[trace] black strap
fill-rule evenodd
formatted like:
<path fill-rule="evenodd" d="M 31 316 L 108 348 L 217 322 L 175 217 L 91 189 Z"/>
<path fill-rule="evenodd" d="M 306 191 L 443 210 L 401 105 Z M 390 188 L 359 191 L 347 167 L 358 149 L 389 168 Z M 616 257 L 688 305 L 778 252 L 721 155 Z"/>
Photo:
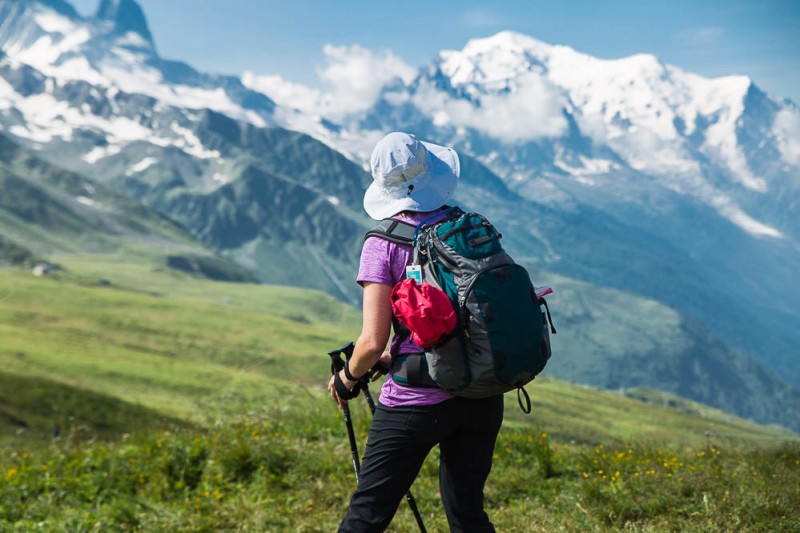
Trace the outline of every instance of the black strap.
<path fill-rule="evenodd" d="M 530 414 L 532 407 L 529 395 L 523 386 L 517 388 L 518 403 L 521 409 L 525 414 Z M 525 401 L 526 402 L 524 405 L 521 395 L 524 395 Z"/>
<path fill-rule="evenodd" d="M 395 243 L 404 244 L 413 244 L 416 227 L 415 225 L 399 220 L 391 218 L 384 219 L 365 234 L 365 240 L 373 235 Z"/>
<path fill-rule="evenodd" d="M 413 357 L 406 358 L 407 377 L 410 384 L 418 383 L 422 382 L 423 376 L 423 370 L 422 361 L 424 360 L 424 356 L 417 356 Z"/>
<path fill-rule="evenodd" d="M 395 243 L 402 244 L 413 245 L 416 226 L 404 221 L 391 218 L 387 218 L 380 221 L 378 224 L 365 234 L 365 240 L 370 237 L 375 236 Z M 403 340 L 410 336 L 411 332 L 393 315 L 392 320 L 394 332 Z"/>
<path fill-rule="evenodd" d="M 390 372 L 395 382 L 399 385 L 420 388 L 439 388 L 428 372 L 427 363 L 424 352 L 414 354 L 404 354 L 393 357 Z"/>
<path fill-rule="evenodd" d="M 349 367 L 349 363 L 350 359 L 348 356 L 345 361 L 344 368 L 344 372 L 347 379 L 351 381 L 358 381 L 359 379 L 360 378 L 355 378 L 351 373 Z"/>
<path fill-rule="evenodd" d="M 460 208 L 456 207 L 444 206 L 443 210 L 436 211 L 418 225 L 413 224 L 400 220 L 392 218 L 387 218 L 382 220 L 374 227 L 365 234 L 365 240 L 373 235 L 396 243 L 405 244 L 414 244 L 418 230 L 424 228 L 430 220 L 434 220 L 438 217 L 443 216 L 441 222 L 460 216 L 463 212 Z"/>
<path fill-rule="evenodd" d="M 349 400 L 357 397 L 359 393 L 361 388 L 358 383 L 352 390 L 348 389 L 341 379 L 339 372 L 334 372 L 334 386 L 339 397 L 344 400 Z"/>
<path fill-rule="evenodd" d="M 544 305 L 546 312 L 547 319 L 552 333 L 557 334 L 556 330 L 553 324 L 551 315 L 549 309 L 549 307 L 546 301 L 542 296 L 540 299 L 539 297 L 539 303 L 540 305 Z"/>

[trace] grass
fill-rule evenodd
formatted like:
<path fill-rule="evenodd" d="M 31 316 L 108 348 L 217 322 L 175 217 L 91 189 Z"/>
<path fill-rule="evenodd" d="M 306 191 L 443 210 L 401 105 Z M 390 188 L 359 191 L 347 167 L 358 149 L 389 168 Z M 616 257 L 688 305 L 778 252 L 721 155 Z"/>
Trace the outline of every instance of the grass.
<path fill-rule="evenodd" d="M 46 449 L 13 451 L 0 481 L 6 507 L 0 518 L 19 530 L 34 529 L 40 522 L 49 530 L 78 530 L 139 529 L 143 531 L 331 531 L 341 517 L 354 484 L 341 419 L 318 397 L 307 397 L 283 406 L 264 407 L 213 429 L 167 430 L 89 444 L 68 438 L 51 442 Z M 493 473 L 486 491 L 487 507 L 499 531 L 725 531 L 790 531 L 796 525 L 800 454 L 796 445 L 741 450 L 730 444 L 719 444 L 713 439 L 704 445 L 669 448 L 618 444 L 590 446 L 566 442 L 545 432 L 505 428 L 498 441 Z M 436 453 L 426 462 L 413 490 L 430 531 L 447 531 L 437 493 Z M 414 520 L 403 505 L 391 531 L 413 531 Z M 362 443 L 369 415 L 359 406 L 354 414 Z"/>
<path fill-rule="evenodd" d="M 276 287 L 210 282 L 154 265 L 161 264 L 145 257 L 57 257 L 66 270 L 55 278 L 38 279 L 20 271 L 0 270 L 0 515 L 0 531 L 332 531 L 343 516 L 354 482 L 343 419 L 324 391 L 329 371 L 326 351 L 356 337 L 360 320 L 357 312 L 320 293 Z M 543 377 L 527 387 L 535 405 L 531 417 L 521 414 L 512 395 L 507 395 L 507 418 L 497 444 L 493 472 L 486 490 L 486 505 L 499 531 L 793 531 L 800 522 L 800 445 L 796 436 L 780 428 L 759 426 L 706 407 L 648 391 L 634 392 L 645 401 Z M 429 531 L 447 531 L 437 491 L 437 463 L 434 451 L 412 487 Z M 351 409 L 362 450 L 370 418 L 366 405 L 358 400 Z M 390 531 L 415 531 L 414 518 L 403 503 Z"/>
<path fill-rule="evenodd" d="M 110 287 L 90 280 L 101 279 L 87 276 L 68 281 L 50 278 L 40 279 L 5 270 L 0 286 L 0 298 L 6 304 L 0 307 L 0 352 L 6 372 L 37 376 L 115 396 L 175 416 L 187 416 L 198 407 L 196 399 L 233 393 L 252 400 L 264 398 L 263 387 L 291 383 L 315 383 L 329 370 L 325 352 L 355 334 L 356 312 L 325 296 L 286 289 L 236 284 L 210 283 L 169 272 L 152 278 L 162 280 L 167 297 L 159 293 L 159 284 L 148 285 L 148 292 L 110 277 Z M 179 284 L 178 279 L 198 289 L 179 296 L 167 291 Z M 331 317 L 331 323 L 313 324 L 321 314 Z M 124 269 L 114 271 L 124 280 Z"/>

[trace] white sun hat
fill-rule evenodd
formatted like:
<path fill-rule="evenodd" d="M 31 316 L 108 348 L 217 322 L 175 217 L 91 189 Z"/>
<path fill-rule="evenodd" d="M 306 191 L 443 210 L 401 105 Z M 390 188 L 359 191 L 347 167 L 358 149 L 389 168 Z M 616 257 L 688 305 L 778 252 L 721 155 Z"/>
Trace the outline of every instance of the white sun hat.
<path fill-rule="evenodd" d="M 419 212 L 432 211 L 447 203 L 451 198 L 460 176 L 460 163 L 457 153 L 453 149 L 431 143 L 419 141 L 414 134 L 394 132 L 387 135 L 376 144 L 371 157 L 371 172 L 374 180 L 364 195 L 364 208 L 369 216 L 376 220 L 381 220 L 406 210 Z"/>

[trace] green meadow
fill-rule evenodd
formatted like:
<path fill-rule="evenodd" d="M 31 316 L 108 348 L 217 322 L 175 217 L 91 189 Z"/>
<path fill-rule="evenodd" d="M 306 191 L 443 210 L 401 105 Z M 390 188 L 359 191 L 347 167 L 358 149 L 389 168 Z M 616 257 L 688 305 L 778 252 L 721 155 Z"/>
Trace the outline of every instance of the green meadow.
<path fill-rule="evenodd" d="M 214 282 L 168 269 L 162 260 L 144 249 L 139 255 L 54 257 L 64 268 L 51 277 L 37 278 L 22 270 L 0 270 L 0 531 L 335 531 L 355 484 L 343 417 L 325 391 L 331 364 L 326 352 L 358 336 L 360 312 L 322 293 L 275 286 Z M 679 398 L 648 390 L 610 392 L 571 384 L 544 375 L 526 387 L 534 404 L 531 416 L 520 412 L 515 394 L 506 395 L 506 421 L 498 441 L 493 471 L 486 489 L 486 507 L 499 531 L 796 531 L 800 520 L 800 439 L 782 428 L 761 426 Z M 412 489 L 429 532 L 448 531 L 437 490 L 436 451 L 432 452 Z M 370 418 L 366 404 L 359 397 L 350 403 L 362 453 Z M 390 530 L 400 532 L 418 530 L 404 501 Z"/>

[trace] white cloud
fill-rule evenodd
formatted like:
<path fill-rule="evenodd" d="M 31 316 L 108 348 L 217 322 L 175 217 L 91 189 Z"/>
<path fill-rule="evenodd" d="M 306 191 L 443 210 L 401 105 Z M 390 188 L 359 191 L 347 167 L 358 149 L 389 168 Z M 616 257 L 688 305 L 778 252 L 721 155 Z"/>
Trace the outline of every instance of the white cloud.
<path fill-rule="evenodd" d="M 449 124 L 458 127 L 474 128 L 505 142 L 521 142 L 546 137 L 554 137 L 563 134 L 567 127 L 567 122 L 562 113 L 564 101 L 559 90 L 537 73 L 529 73 L 519 77 L 508 92 L 492 93 L 481 97 L 479 105 L 475 105 L 467 101 L 456 99 L 432 87 L 423 88 L 415 95 L 414 102 L 419 109 L 435 119 L 437 125 L 442 126 Z"/>
<path fill-rule="evenodd" d="M 782 238 L 781 232 L 772 227 L 757 221 L 751 217 L 746 213 L 728 197 L 721 194 L 710 199 L 711 205 L 716 209 L 718 213 L 746 231 L 756 236 L 764 236 L 778 238 Z"/>
<path fill-rule="evenodd" d="M 323 47 L 325 58 L 325 64 L 317 69 L 317 74 L 322 84 L 322 90 L 289 81 L 275 75 L 260 76 L 250 72 L 245 72 L 242 77 L 244 85 L 267 95 L 280 106 L 296 109 L 303 112 L 335 119 L 348 114 L 366 110 L 375 103 L 383 87 L 398 77 L 405 82 L 410 82 L 417 70 L 405 63 L 401 58 L 389 50 L 376 52 L 357 45 L 339 46 L 328 44 Z"/>
<path fill-rule="evenodd" d="M 584 114 L 576 111 L 573 115 L 578 124 L 580 130 L 583 134 L 587 135 L 598 144 L 605 144 L 609 142 L 609 136 L 608 125 L 600 113 L 594 113 Z"/>
<path fill-rule="evenodd" d="M 292 108 L 308 113 L 314 114 L 318 113 L 322 96 L 321 91 L 301 84 L 288 81 L 277 75 L 266 75 L 260 76 L 246 70 L 242 76 L 242 83 L 249 88 L 263 93 L 280 106 Z"/>
<path fill-rule="evenodd" d="M 776 116 L 775 121 L 774 128 L 778 143 L 779 148 L 784 161 L 791 164 L 800 166 L 800 112 L 796 109 L 791 109 L 787 107 L 779 112 Z"/>
<path fill-rule="evenodd" d="M 609 135 L 607 142 L 631 167 L 637 170 L 667 177 L 669 182 L 668 186 L 679 189 L 684 186 L 696 187 L 694 176 L 699 176 L 700 170 L 698 163 L 686 150 L 681 141 L 666 139 L 651 129 L 635 126 L 627 131 L 618 133 L 613 136 Z"/>
<path fill-rule="evenodd" d="M 416 70 L 390 51 L 374 52 L 358 45 L 338 46 L 327 44 L 323 49 L 327 64 L 318 70 L 318 75 L 327 88 L 322 104 L 323 115 L 336 116 L 365 110 L 375 103 L 383 87 L 394 79 L 399 78 L 407 82 L 415 75 Z"/>

